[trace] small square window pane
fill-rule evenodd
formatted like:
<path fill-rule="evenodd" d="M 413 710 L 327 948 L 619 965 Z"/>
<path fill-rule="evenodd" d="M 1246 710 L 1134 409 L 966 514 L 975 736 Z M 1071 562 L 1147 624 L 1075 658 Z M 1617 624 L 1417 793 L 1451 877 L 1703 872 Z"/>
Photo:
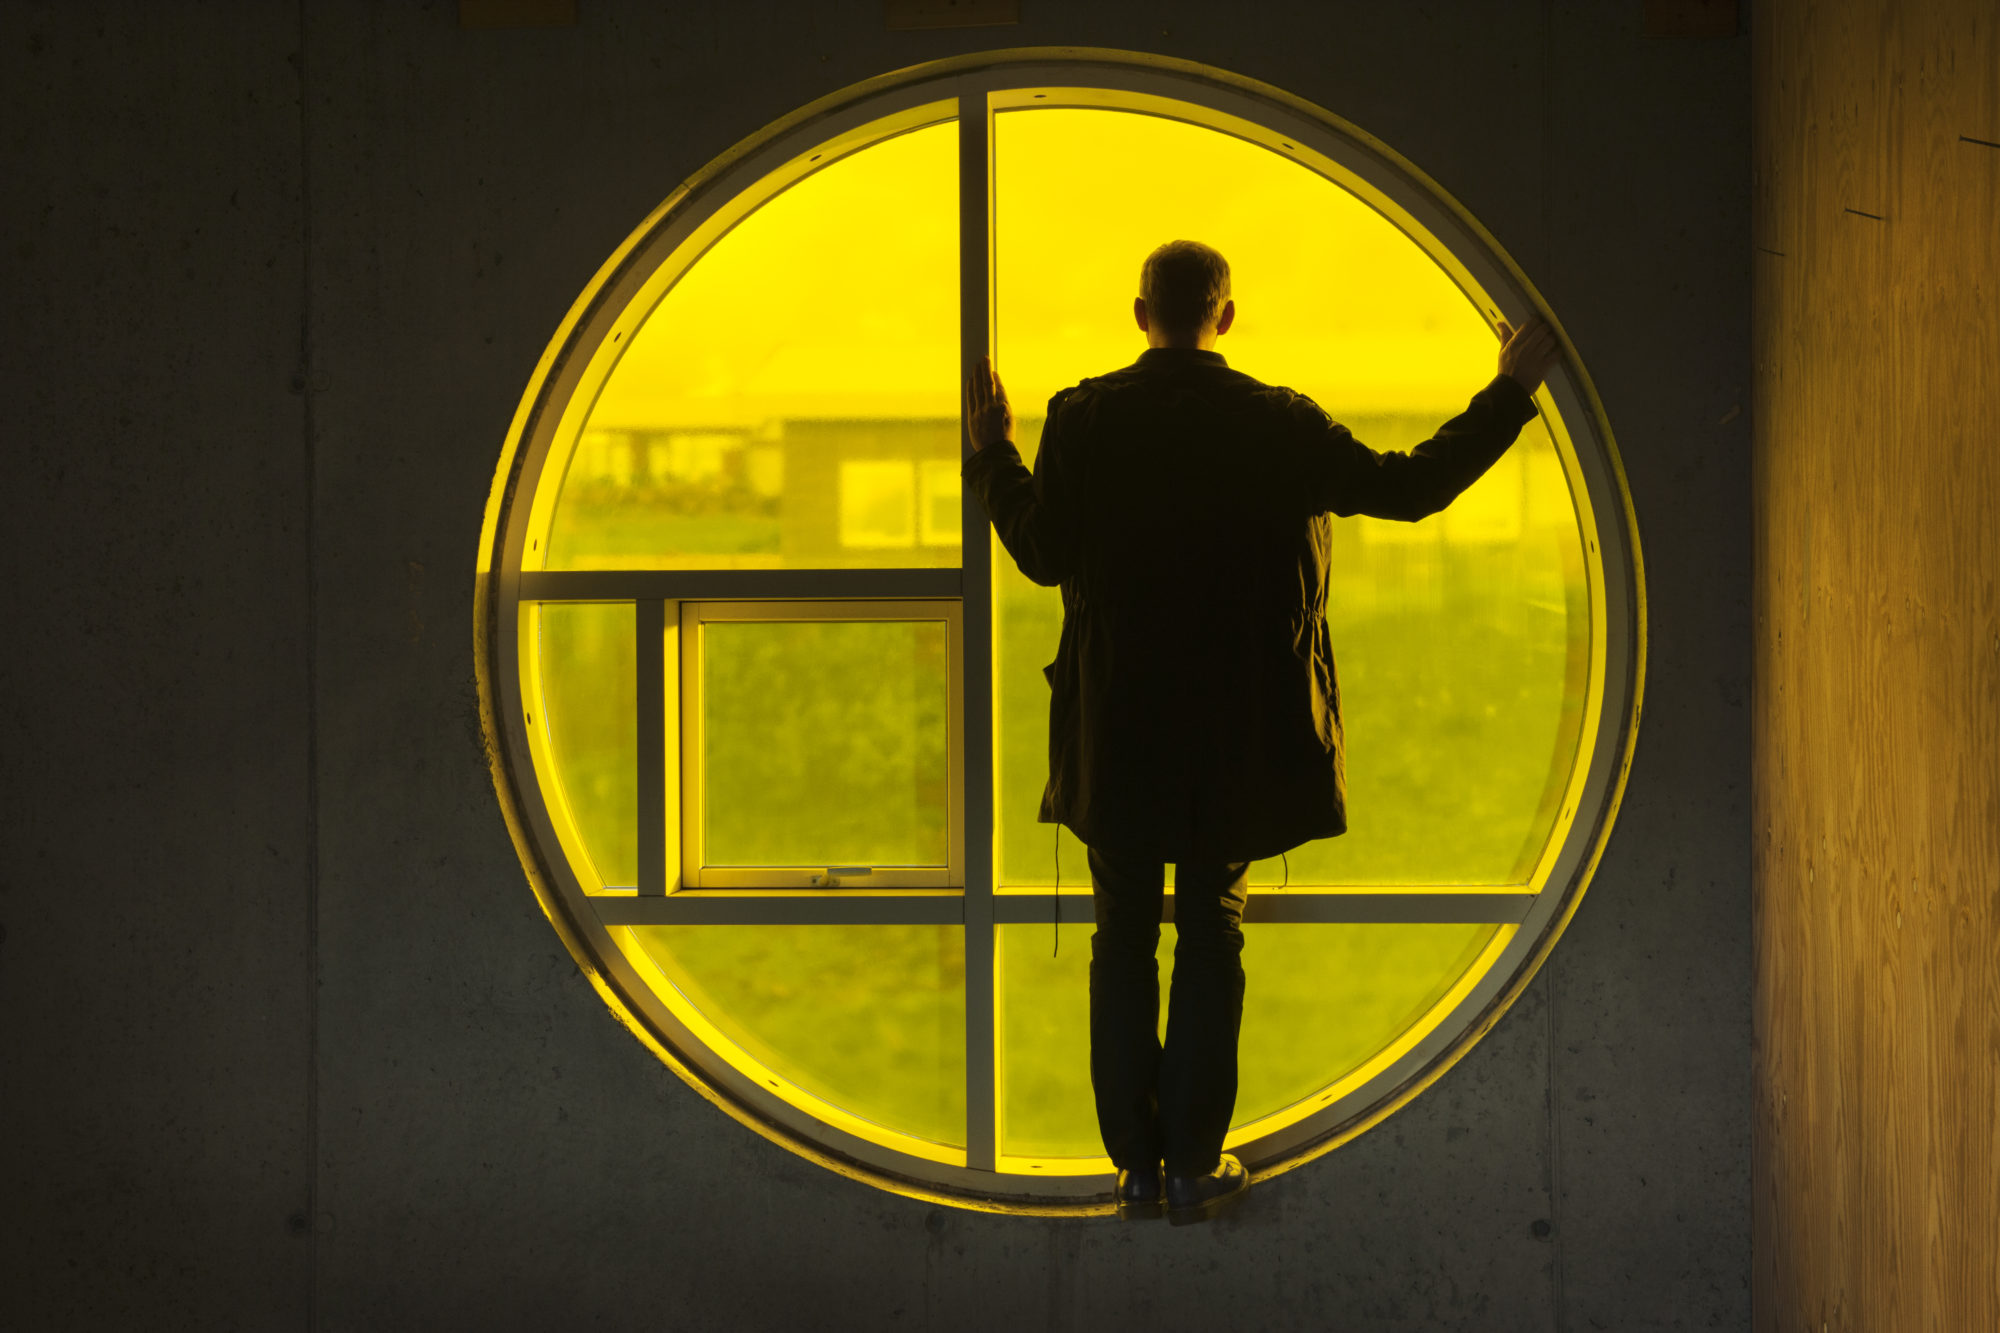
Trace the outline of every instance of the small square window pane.
<path fill-rule="evenodd" d="M 704 863 L 713 866 L 945 866 L 948 855 L 949 753 L 949 630 L 943 620 L 709 622 L 702 626 L 702 774 L 705 812 Z"/>

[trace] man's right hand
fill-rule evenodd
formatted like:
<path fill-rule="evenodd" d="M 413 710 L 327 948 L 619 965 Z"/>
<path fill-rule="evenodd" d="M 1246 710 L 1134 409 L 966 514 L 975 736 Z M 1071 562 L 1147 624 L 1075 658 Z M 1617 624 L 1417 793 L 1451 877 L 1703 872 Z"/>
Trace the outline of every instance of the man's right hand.
<path fill-rule="evenodd" d="M 965 392 L 967 430 L 974 452 L 993 444 L 1011 441 L 1014 421 L 1008 397 L 989 357 L 983 357 L 968 379 Z"/>
<path fill-rule="evenodd" d="M 1561 347 L 1553 329 L 1541 316 L 1535 316 L 1517 330 L 1504 320 L 1499 322 L 1498 332 L 1504 344 L 1499 354 L 1499 373 L 1513 377 L 1532 395 L 1548 372 L 1561 359 Z"/>

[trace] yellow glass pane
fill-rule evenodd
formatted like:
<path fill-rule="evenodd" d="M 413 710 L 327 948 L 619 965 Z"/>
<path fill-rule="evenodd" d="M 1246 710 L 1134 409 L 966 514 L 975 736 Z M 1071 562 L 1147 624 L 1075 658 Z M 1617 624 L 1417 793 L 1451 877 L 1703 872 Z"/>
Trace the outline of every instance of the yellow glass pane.
<path fill-rule="evenodd" d="M 964 1146 L 964 1049 L 963 930 L 956 926 L 701 926 L 644 926 L 633 933 L 643 949 L 688 1001 L 743 1051 L 800 1090 L 884 1128 L 952 1146 Z"/>
<path fill-rule="evenodd" d="M 995 594 L 995 629 L 998 663 L 994 681 L 999 775 L 996 808 L 1001 883 L 1019 886 L 1088 886 L 1090 881 L 1084 845 L 1065 828 L 1036 822 L 1048 772 L 1048 719 L 1050 690 L 1041 668 L 1054 660 L 1060 634 L 1062 607 L 1059 593 L 1028 582 L 996 539 L 994 544 Z M 1036 438 L 1033 432 L 1017 431 L 1024 442 Z"/>
<path fill-rule="evenodd" d="M 1096 1123 L 1089 1070 L 1088 971 L 1092 925 L 1051 923 L 999 925 L 997 1075 L 1000 1108 L 999 1147 L 1003 1155 L 1039 1157 L 1085 1157 L 1103 1154 Z M 1172 927 L 1164 927 L 1160 948 L 1161 1012 L 1164 1019 L 1173 940 Z"/>
<path fill-rule="evenodd" d="M 1362 1065 L 1423 1018 L 1478 959 L 1499 926 L 1478 924 L 1253 924 L 1245 929 L 1246 1004 L 1240 1046 L 1239 1089 L 1234 1124 L 1245 1124 L 1305 1100 Z"/>
<path fill-rule="evenodd" d="M 548 568 L 952 566 L 960 562 L 958 514 L 923 509 L 922 466 L 959 460 L 956 125 L 947 123 L 902 134 L 844 157 L 782 191 L 729 231 L 678 280 L 640 326 L 593 407 L 565 474 L 549 537 Z"/>
<path fill-rule="evenodd" d="M 1245 926 L 1246 1000 L 1239 1047 L 1239 1084 L 1233 1125 L 1240 1126 L 1305 1100 L 1355 1070 L 1425 1016 L 1476 959 L 1496 928 L 1489 925 L 1259 924 Z M 1101 1156 L 1089 1075 L 1088 970 L 1092 925 L 1060 926 L 1060 952 L 1052 953 L 1056 931 L 1046 925 L 1003 925 L 1000 988 L 1001 1152 L 1038 1158 Z M 1159 953 L 1162 1034 L 1167 1014 L 1175 933 L 1164 925 Z"/>
<path fill-rule="evenodd" d="M 542 709 L 558 788 L 596 872 L 605 885 L 631 887 L 637 884 L 637 764 L 635 614 L 630 603 L 549 603 L 539 608 Z"/>
<path fill-rule="evenodd" d="M 701 626 L 702 765 L 705 783 L 705 864 L 719 866 L 943 866 L 948 859 L 949 629 L 943 621 L 848 621 L 716 622 Z"/>
<path fill-rule="evenodd" d="M 1292 883 L 1525 883 L 1550 835 L 1576 755 L 1589 669 L 1590 609 L 1580 536 L 1559 460 L 1545 427 L 1537 420 L 1499 464 L 1441 515 L 1419 524 L 1337 520 L 1327 616 L 1338 662 L 1347 740 L 1349 834 L 1302 847 L 1290 855 Z"/>
<path fill-rule="evenodd" d="M 1017 438 L 1032 461 L 1048 397 L 1081 379 L 1131 363 L 1146 345 L 1130 314 L 1142 260 L 1158 243 L 1179 237 L 1212 243 L 1230 260 L 1238 318 L 1216 346 L 1238 370 L 1306 393 L 1375 449 L 1407 449 L 1429 436 L 1494 375 L 1497 344 L 1476 309 L 1419 247 L 1344 189 L 1295 162 L 1246 141 L 1191 124 L 1127 112 L 1059 108 L 1001 113 L 995 125 L 998 361 L 1017 409 Z M 1441 515 L 1417 524 L 1335 519 L 1328 612 L 1347 728 L 1349 834 L 1292 853 L 1292 884 L 1505 883 L 1525 880 L 1549 835 L 1574 756 L 1588 667 L 1589 617 L 1581 539 L 1560 458 L 1538 421 L 1495 468 Z M 996 543 L 1001 877 L 1009 885 L 1049 885 L 1057 874 L 1052 831 L 1034 821 L 1047 766 L 1047 690 L 1040 669 L 1053 658 L 1060 624 L 1059 595 L 1026 582 Z M 1088 882 L 1080 848 L 1065 845 L 1061 881 Z M 1277 860 L 1255 867 L 1253 883 L 1277 884 L 1286 870 Z"/>

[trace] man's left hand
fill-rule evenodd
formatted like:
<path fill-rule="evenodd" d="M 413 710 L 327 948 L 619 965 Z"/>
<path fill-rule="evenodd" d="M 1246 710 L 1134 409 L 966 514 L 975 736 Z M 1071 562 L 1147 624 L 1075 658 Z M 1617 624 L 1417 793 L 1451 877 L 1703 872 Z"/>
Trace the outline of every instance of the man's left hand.
<path fill-rule="evenodd" d="M 966 382 L 965 403 L 967 427 L 972 447 L 975 452 L 992 444 L 1011 440 L 1014 422 L 1007 395 L 989 357 L 983 357 Z"/>
<path fill-rule="evenodd" d="M 1504 320 L 1499 321 L 1497 332 L 1503 343 L 1499 356 L 1499 373 L 1513 377 L 1531 395 L 1537 390 L 1549 371 L 1562 357 L 1562 348 L 1554 329 L 1537 314 L 1517 329 Z"/>

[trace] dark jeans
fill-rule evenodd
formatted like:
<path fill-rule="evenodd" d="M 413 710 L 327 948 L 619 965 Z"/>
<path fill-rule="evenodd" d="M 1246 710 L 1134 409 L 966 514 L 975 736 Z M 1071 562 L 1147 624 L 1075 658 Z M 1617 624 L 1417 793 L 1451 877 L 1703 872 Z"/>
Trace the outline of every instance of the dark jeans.
<path fill-rule="evenodd" d="M 1244 991 L 1241 920 L 1246 899 L 1248 863 L 1179 864 L 1176 868 L 1176 944 L 1165 1046 L 1158 1037 L 1159 993 L 1156 958 L 1164 890 L 1164 861 L 1090 848 L 1096 924 L 1090 970 L 1091 1071 L 1101 1135 L 1110 1158 L 1120 1169 L 1142 1169 L 1162 1160 L 1169 1175 L 1201 1175 L 1216 1169 L 1237 1091 L 1237 1047 Z"/>

